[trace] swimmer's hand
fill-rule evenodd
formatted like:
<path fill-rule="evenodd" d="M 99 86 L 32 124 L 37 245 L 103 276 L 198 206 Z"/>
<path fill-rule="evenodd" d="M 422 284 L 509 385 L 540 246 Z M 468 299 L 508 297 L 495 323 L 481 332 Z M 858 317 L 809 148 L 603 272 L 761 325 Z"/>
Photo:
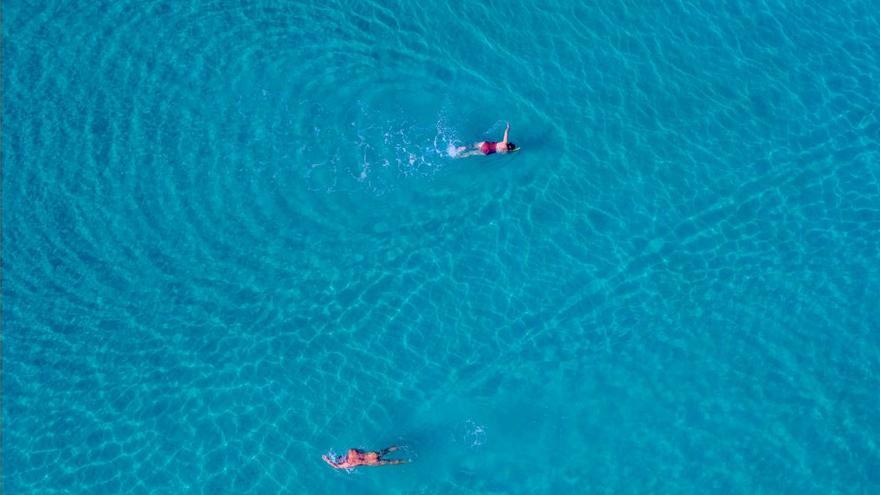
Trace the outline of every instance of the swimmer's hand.
<path fill-rule="evenodd" d="M 326 455 L 322 455 L 322 459 L 334 468 L 337 469 L 342 469 L 344 463 L 340 463 L 338 464 L 332 459 L 328 456 Z"/>

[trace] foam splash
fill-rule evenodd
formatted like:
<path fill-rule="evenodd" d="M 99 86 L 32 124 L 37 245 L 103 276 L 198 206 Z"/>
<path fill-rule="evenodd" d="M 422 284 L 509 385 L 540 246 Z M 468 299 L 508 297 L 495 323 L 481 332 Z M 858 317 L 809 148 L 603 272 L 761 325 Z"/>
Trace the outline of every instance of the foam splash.
<path fill-rule="evenodd" d="M 457 147 L 454 143 L 449 143 L 446 149 L 446 151 L 447 155 L 451 158 L 456 158 L 458 155 Z"/>
<path fill-rule="evenodd" d="M 459 156 L 456 130 L 446 122 L 446 118 L 442 115 L 432 124 L 425 126 L 405 119 L 393 118 L 376 121 L 374 113 L 367 105 L 360 105 L 353 117 L 341 128 L 323 129 L 313 126 L 310 130 L 315 135 L 297 149 L 297 157 L 303 162 L 312 164 L 306 172 L 311 190 L 322 191 L 347 190 L 356 184 L 380 196 L 401 186 L 401 179 L 409 177 L 432 177 L 446 165 L 448 160 Z M 340 146 L 340 143 L 353 143 L 353 146 Z"/>
<path fill-rule="evenodd" d="M 484 426 L 478 424 L 470 418 L 464 423 L 464 431 L 463 440 L 471 447 L 477 447 L 484 444 L 486 440 L 486 431 Z"/>
<path fill-rule="evenodd" d="M 441 117 L 436 124 L 436 132 L 434 140 L 434 149 L 437 154 L 441 154 L 441 146 L 445 144 L 445 153 L 448 157 L 453 158 L 457 157 L 458 140 L 454 129 L 447 124 L 445 117 Z"/>

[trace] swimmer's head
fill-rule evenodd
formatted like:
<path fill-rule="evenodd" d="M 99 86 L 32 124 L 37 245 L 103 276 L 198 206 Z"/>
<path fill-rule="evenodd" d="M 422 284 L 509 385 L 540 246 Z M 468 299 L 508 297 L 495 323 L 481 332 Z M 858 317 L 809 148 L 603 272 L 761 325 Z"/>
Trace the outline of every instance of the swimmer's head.
<path fill-rule="evenodd" d="M 507 150 L 510 151 L 514 151 L 518 149 L 516 145 L 512 142 L 508 142 L 507 145 Z"/>

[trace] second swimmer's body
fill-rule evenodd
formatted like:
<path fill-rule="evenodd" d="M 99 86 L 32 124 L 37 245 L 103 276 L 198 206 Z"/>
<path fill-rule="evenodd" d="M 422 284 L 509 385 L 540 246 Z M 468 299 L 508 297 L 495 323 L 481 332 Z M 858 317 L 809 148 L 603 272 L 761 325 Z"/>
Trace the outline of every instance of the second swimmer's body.
<path fill-rule="evenodd" d="M 359 466 L 377 466 L 393 464 L 400 464 L 408 462 L 407 460 L 387 460 L 382 458 L 387 454 L 399 450 L 399 446 L 393 446 L 377 451 L 365 451 L 358 449 L 349 449 L 345 456 L 340 455 L 333 458 L 327 455 L 322 456 L 323 460 L 336 469 L 352 469 Z"/>

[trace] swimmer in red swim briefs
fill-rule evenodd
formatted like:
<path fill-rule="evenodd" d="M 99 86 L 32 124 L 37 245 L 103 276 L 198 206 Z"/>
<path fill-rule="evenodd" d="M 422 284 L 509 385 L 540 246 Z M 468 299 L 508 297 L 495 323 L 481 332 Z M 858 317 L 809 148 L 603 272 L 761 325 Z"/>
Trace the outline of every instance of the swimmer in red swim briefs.
<path fill-rule="evenodd" d="M 494 153 L 506 153 L 516 151 L 519 149 L 514 143 L 508 141 L 508 137 L 510 126 L 508 122 L 502 142 L 497 142 L 485 141 L 474 144 L 470 150 L 465 146 L 460 146 L 455 149 L 455 157 L 460 158 L 478 155 L 490 155 Z"/>
<path fill-rule="evenodd" d="M 387 460 L 382 458 L 387 454 L 399 450 L 399 446 L 393 446 L 377 451 L 365 451 L 358 449 L 349 449 L 345 456 L 340 455 L 333 458 L 327 455 L 322 456 L 323 460 L 336 469 L 352 469 L 359 466 L 379 466 L 393 464 L 400 464 L 408 462 L 407 460 Z"/>

